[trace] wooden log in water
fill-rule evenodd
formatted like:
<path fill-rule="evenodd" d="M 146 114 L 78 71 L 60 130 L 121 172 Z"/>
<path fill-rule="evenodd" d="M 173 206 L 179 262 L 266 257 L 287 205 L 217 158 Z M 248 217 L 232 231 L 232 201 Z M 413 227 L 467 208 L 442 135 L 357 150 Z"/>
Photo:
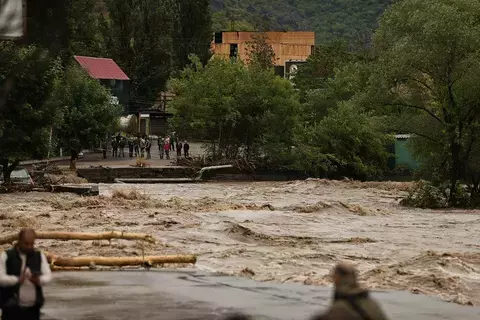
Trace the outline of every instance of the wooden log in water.
<path fill-rule="evenodd" d="M 89 233 L 71 232 L 37 231 L 36 236 L 37 239 L 43 239 L 66 240 L 80 240 L 84 241 L 95 240 L 109 240 L 113 239 L 136 240 L 140 240 L 145 241 L 151 243 L 156 243 L 155 239 L 151 236 L 147 234 L 137 233 L 128 233 L 124 232 L 114 231 L 99 233 Z M 0 238 L 0 245 L 11 243 L 18 240 L 18 234 L 9 234 L 11 235 L 4 236 Z"/>
<path fill-rule="evenodd" d="M 185 264 L 196 264 L 196 256 L 192 255 L 179 255 L 157 256 L 133 257 L 102 257 L 98 256 L 82 257 L 61 257 L 46 253 L 47 258 L 53 267 L 76 268 L 81 267 L 104 266 L 114 267 L 131 266 L 153 266 L 161 264 L 170 264 L 174 263 Z"/>

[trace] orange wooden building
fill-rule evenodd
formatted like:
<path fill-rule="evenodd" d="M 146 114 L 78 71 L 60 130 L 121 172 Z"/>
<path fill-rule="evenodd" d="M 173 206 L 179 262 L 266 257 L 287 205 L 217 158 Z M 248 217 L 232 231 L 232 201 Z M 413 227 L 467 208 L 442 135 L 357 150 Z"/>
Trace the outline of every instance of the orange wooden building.
<path fill-rule="evenodd" d="M 304 61 L 309 57 L 313 50 L 315 43 L 315 33 L 308 31 L 289 31 L 285 32 L 265 32 L 275 52 L 276 60 L 275 65 L 284 69 L 286 64 L 290 61 Z M 212 43 L 212 51 L 214 55 L 226 58 L 232 58 L 237 57 L 246 62 L 246 52 L 247 42 L 252 40 L 252 36 L 256 32 L 217 32 Z"/>

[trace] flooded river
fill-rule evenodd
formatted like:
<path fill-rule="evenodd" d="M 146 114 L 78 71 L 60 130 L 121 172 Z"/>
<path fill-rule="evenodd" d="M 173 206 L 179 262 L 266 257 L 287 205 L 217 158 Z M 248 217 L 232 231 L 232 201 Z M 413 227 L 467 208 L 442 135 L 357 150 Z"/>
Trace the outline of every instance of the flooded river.
<path fill-rule="evenodd" d="M 371 288 L 404 290 L 435 297 L 462 305 L 480 305 L 480 211 L 443 210 L 439 211 L 404 208 L 397 204 L 408 186 L 401 183 L 378 183 L 336 182 L 311 180 L 288 182 L 174 184 L 162 185 L 100 185 L 101 196 L 88 198 L 64 194 L 55 195 L 44 193 L 0 195 L 0 225 L 2 233 L 15 232 L 21 227 L 30 226 L 40 230 L 96 232 L 115 230 L 152 234 L 160 240 L 157 244 L 144 246 L 145 255 L 189 253 L 198 255 L 197 270 L 204 272 L 214 272 L 276 283 L 295 283 L 307 285 L 329 285 L 328 272 L 337 261 L 349 261 L 358 266 L 362 282 Z M 38 240 L 39 246 L 55 254 L 69 256 L 90 255 L 113 256 L 142 255 L 142 243 L 119 240 L 96 242 Z"/>

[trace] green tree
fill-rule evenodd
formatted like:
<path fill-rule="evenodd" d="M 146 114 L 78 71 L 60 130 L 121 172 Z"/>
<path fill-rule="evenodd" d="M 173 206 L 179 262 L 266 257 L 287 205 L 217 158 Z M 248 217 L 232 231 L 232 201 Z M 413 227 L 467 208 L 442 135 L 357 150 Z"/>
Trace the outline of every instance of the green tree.
<path fill-rule="evenodd" d="M 348 45 L 343 41 L 338 40 L 327 44 L 315 47 L 314 51 L 307 60 L 305 64 L 300 65 L 299 69 L 295 75 L 294 80 L 295 87 L 305 93 L 310 90 L 325 88 L 328 84 L 328 80 L 333 78 L 335 74 L 335 69 L 343 67 L 348 63 L 354 61 L 354 55 L 348 51 Z"/>
<path fill-rule="evenodd" d="M 121 106 L 112 104 L 110 100 L 110 94 L 97 80 L 93 79 L 82 69 L 76 66 L 70 66 L 66 71 L 62 78 L 56 81 L 52 95 L 47 104 L 54 109 L 60 109 L 62 114 L 62 120 L 60 125 L 55 128 L 55 135 L 59 141 L 59 145 L 66 149 L 70 150 L 71 158 L 71 169 L 75 169 L 76 160 L 80 151 L 85 148 L 90 148 L 100 141 L 104 139 L 107 134 L 113 132 L 118 125 L 119 118 L 122 110 Z"/>
<path fill-rule="evenodd" d="M 11 173 L 22 160 L 43 158 L 48 150 L 48 144 L 50 129 L 57 118 L 57 107 L 45 104 L 53 86 L 54 79 L 60 74 L 60 68 L 59 61 L 51 58 L 47 51 L 33 46 L 21 47 L 9 42 L 0 42 L 0 85 L 3 101 L 0 105 L 0 154 L 0 163 L 3 168 L 4 181 L 9 182 Z"/>
<path fill-rule="evenodd" d="M 298 99 L 290 82 L 275 76 L 272 70 L 264 70 L 257 68 L 248 68 L 241 62 L 232 62 L 219 59 L 213 59 L 204 67 L 197 58 L 193 58 L 194 66 L 186 68 L 178 79 L 172 79 L 172 87 L 177 96 L 173 103 L 174 117 L 174 124 L 177 131 L 183 135 L 194 134 L 199 139 L 204 139 L 209 141 L 208 145 L 213 157 L 230 159 L 242 156 L 251 159 L 263 159 L 264 163 L 279 163 L 279 154 L 288 153 L 292 144 L 293 132 L 296 125 L 296 119 L 299 109 Z"/>
<path fill-rule="evenodd" d="M 274 1 L 268 0 L 211 0 L 215 31 L 230 30 L 231 20 L 235 20 L 235 27 L 233 31 L 266 31 L 308 30 L 315 31 L 317 44 L 326 43 L 335 39 L 344 39 L 350 42 L 358 38 L 361 34 L 373 31 L 377 26 L 377 19 L 389 5 L 395 1 L 391 0 L 331 0 L 327 1 L 311 0 L 278 0 Z M 233 15 L 227 15 L 232 12 L 236 13 Z"/>
<path fill-rule="evenodd" d="M 390 137 L 386 134 L 381 119 L 365 112 L 360 112 L 353 102 L 340 102 L 338 106 L 328 109 L 327 114 L 317 124 L 304 126 L 296 133 L 297 147 L 294 168 L 320 177 L 339 178 L 344 176 L 358 179 L 379 178 L 386 169 L 389 156 L 386 147 L 391 141 Z"/>
<path fill-rule="evenodd" d="M 360 179 L 377 178 L 385 171 L 389 155 L 386 147 L 391 141 L 386 129 L 383 125 L 385 119 L 374 115 L 357 100 L 357 96 L 364 91 L 367 82 L 371 73 L 370 68 L 371 61 L 363 59 L 364 53 L 359 54 L 349 50 L 348 46 L 343 41 L 336 41 L 326 45 L 317 47 L 312 55 L 305 64 L 301 66 L 294 79 L 295 86 L 300 92 L 302 100 L 302 124 L 296 132 L 296 148 L 294 168 L 318 176 L 337 178 L 344 176 Z"/>
<path fill-rule="evenodd" d="M 132 89 L 131 93 L 134 99 L 148 105 L 152 105 L 160 91 L 164 89 L 171 72 L 173 64 L 173 46 L 172 37 L 175 20 L 175 8 L 173 0 L 158 1 L 154 0 L 107 0 L 107 7 L 109 12 L 108 27 L 104 28 L 106 41 L 110 44 L 111 55 L 119 64 L 132 80 Z"/>
<path fill-rule="evenodd" d="M 176 25 L 174 29 L 173 41 L 173 45 L 177 62 L 177 67 L 180 71 L 190 62 L 189 55 L 194 54 L 199 57 L 203 64 L 207 63 L 211 56 L 210 48 L 213 37 L 210 4 L 210 0 L 178 0 L 176 11 L 177 18 Z"/>
<path fill-rule="evenodd" d="M 101 14 L 98 9 L 98 0 L 51 0 L 47 1 L 27 0 L 28 31 L 25 38 L 20 41 L 23 44 L 33 44 L 48 49 L 52 55 L 58 55 L 62 58 L 64 65 L 67 65 L 74 54 L 81 55 L 90 55 L 95 56 L 102 55 L 105 51 L 103 39 L 99 31 L 99 25 Z"/>
<path fill-rule="evenodd" d="M 108 54 L 105 41 L 101 31 L 101 24 L 103 19 L 103 15 L 101 3 L 97 0 L 67 0 L 63 2 L 68 5 L 67 11 L 68 19 L 68 26 L 69 48 L 70 55 L 81 55 L 97 57 L 102 57 Z"/>
<path fill-rule="evenodd" d="M 69 20 L 68 9 L 72 0 L 55 0 L 45 1 L 27 0 L 27 24 L 28 30 L 25 37 L 20 42 L 25 45 L 31 44 L 48 49 L 52 55 L 60 55 L 65 61 L 68 57 L 69 53 Z"/>
<path fill-rule="evenodd" d="M 275 52 L 272 46 L 269 42 L 269 39 L 266 33 L 261 32 L 259 33 L 254 33 L 251 40 L 246 43 L 246 51 L 247 63 L 253 66 L 258 67 L 265 70 L 273 69 L 275 65 L 276 59 Z"/>
<path fill-rule="evenodd" d="M 473 177 L 478 177 L 478 168 L 471 165 L 479 160 L 474 158 L 478 147 L 480 134 L 479 130 L 480 116 L 478 101 L 480 100 L 480 25 L 477 20 L 480 15 L 480 2 L 465 0 L 406 0 L 394 4 L 380 20 L 380 26 L 375 35 L 375 46 L 378 53 L 378 63 L 372 68 L 374 72 L 370 80 L 370 89 L 365 95 L 367 103 L 383 106 L 389 106 L 398 129 L 415 134 L 414 148 L 425 169 L 429 169 L 442 180 L 448 179 L 450 186 L 450 203 L 455 206 L 457 185 L 460 180 L 467 179 L 474 184 Z"/>

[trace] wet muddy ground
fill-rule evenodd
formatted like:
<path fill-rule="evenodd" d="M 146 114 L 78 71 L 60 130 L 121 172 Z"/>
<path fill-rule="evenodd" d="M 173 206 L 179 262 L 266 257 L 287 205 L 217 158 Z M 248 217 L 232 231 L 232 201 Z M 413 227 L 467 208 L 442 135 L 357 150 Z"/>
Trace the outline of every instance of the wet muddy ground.
<path fill-rule="evenodd" d="M 20 227 L 31 226 L 40 230 L 96 232 L 112 230 L 149 233 L 160 239 L 157 244 L 145 246 L 141 243 L 121 240 L 85 242 L 39 240 L 38 245 L 52 253 L 68 256 L 90 255 L 125 256 L 141 255 L 143 246 L 146 255 L 181 253 L 198 254 L 197 269 L 280 283 L 299 283 L 307 285 L 329 285 L 329 271 L 336 262 L 347 260 L 358 266 L 363 283 L 372 288 L 406 290 L 465 305 L 480 306 L 480 211 L 441 210 L 437 211 L 406 208 L 397 205 L 408 185 L 400 183 L 371 183 L 316 181 L 289 182 L 173 184 L 163 185 L 100 185 L 101 196 L 86 198 L 65 194 L 57 195 L 38 193 L 0 195 L 0 226 L 2 233 L 17 232 Z"/>

